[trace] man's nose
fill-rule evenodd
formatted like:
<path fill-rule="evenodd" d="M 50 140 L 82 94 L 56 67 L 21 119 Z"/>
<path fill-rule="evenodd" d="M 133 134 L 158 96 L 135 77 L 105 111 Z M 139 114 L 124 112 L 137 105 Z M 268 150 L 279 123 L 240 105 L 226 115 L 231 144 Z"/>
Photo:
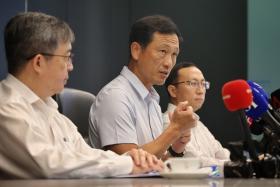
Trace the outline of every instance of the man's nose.
<path fill-rule="evenodd" d="M 172 55 L 168 55 L 165 60 L 164 63 L 165 66 L 169 68 L 172 67 L 173 64 L 176 64 L 172 61 L 174 61 L 172 57 Z M 176 62 L 176 61 L 175 60 L 175 62 Z"/>
<path fill-rule="evenodd" d="M 73 71 L 74 67 L 72 62 L 68 62 L 67 65 L 67 71 L 69 72 Z"/>

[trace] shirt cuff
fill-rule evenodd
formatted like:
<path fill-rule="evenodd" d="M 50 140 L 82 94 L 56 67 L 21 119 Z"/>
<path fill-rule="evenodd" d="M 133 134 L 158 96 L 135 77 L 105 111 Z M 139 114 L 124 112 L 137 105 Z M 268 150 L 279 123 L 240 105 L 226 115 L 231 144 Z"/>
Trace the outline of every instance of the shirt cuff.
<path fill-rule="evenodd" d="M 130 156 L 122 155 L 120 156 L 115 161 L 115 165 L 114 169 L 115 168 L 113 172 L 114 174 L 114 176 L 123 175 L 127 175 L 131 173 L 133 169 L 134 164 L 132 158 Z"/>

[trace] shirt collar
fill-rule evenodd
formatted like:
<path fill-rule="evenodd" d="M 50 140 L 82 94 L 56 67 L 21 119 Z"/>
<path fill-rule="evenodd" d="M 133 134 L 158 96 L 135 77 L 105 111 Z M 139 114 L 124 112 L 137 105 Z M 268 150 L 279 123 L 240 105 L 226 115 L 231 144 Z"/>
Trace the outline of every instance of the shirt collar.
<path fill-rule="evenodd" d="M 16 92 L 20 94 L 24 98 L 31 104 L 35 103 L 40 101 L 43 102 L 49 106 L 53 108 L 58 108 L 58 106 L 56 102 L 50 97 L 48 97 L 45 101 L 45 102 L 41 100 L 41 98 L 37 95 L 27 86 L 18 79 L 11 74 L 8 74 L 7 78 L 6 79 L 6 83 L 10 85 L 11 85 L 12 88 L 16 90 Z"/>
<path fill-rule="evenodd" d="M 124 66 L 120 74 L 124 77 L 129 81 L 131 85 L 141 97 L 144 100 L 149 99 L 150 97 L 154 99 L 158 102 L 159 102 L 159 96 L 155 89 L 152 87 L 150 91 L 148 90 L 135 74 L 128 69 L 127 66 Z"/>

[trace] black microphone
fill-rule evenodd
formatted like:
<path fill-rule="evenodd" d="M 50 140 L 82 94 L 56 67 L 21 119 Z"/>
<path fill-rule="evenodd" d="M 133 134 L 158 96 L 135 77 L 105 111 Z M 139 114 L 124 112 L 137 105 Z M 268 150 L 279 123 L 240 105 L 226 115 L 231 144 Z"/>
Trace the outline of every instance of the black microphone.
<path fill-rule="evenodd" d="M 251 134 L 252 139 L 256 141 L 257 142 L 261 142 L 264 137 L 264 124 L 262 124 L 262 121 L 253 121 L 249 126 L 249 127 Z"/>
<path fill-rule="evenodd" d="M 271 114 L 272 112 L 272 114 L 277 120 L 278 121 L 280 122 L 280 88 L 276 90 L 271 93 L 271 96 L 270 103 L 272 106 Z"/>
<path fill-rule="evenodd" d="M 280 88 L 276 90 L 271 93 L 271 104 L 274 110 L 280 113 Z"/>

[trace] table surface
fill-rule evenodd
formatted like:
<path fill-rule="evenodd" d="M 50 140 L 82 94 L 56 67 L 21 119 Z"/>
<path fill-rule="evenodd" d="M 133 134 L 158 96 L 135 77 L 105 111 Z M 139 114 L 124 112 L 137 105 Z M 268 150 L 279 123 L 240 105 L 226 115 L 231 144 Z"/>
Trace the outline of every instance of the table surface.
<path fill-rule="evenodd" d="M 182 187 L 186 186 L 197 187 L 225 187 L 229 186 L 240 187 L 273 187 L 280 186 L 280 179 L 176 179 L 154 178 L 117 178 L 115 179 L 111 178 L 109 179 L 73 179 L 61 180 L 62 179 L 53 180 L 0 180 L 0 187 L 36 187 L 34 186 L 46 187 L 97 187 L 95 186 L 101 187 L 105 186 L 108 187 L 141 187 Z"/>

